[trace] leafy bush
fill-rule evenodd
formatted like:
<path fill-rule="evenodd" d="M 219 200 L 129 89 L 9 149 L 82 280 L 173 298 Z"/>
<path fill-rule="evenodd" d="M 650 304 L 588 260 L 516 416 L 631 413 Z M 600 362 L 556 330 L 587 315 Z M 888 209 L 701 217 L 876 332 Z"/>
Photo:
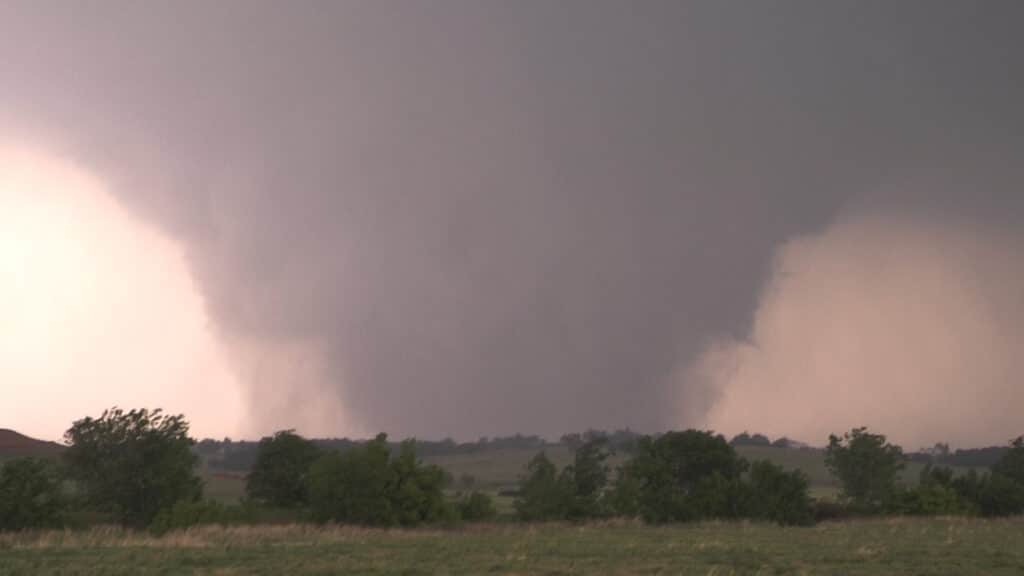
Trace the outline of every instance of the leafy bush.
<path fill-rule="evenodd" d="M 606 516 L 607 512 L 603 494 L 608 482 L 609 467 L 606 462 L 610 455 L 607 449 L 607 439 L 600 436 L 593 436 L 575 451 L 573 464 L 562 470 L 562 483 L 570 485 L 572 493 L 566 512 L 567 518 L 576 520 Z"/>
<path fill-rule="evenodd" d="M 922 485 L 900 492 L 896 501 L 896 505 L 893 511 L 901 514 L 930 516 L 941 515 L 954 515 L 966 513 L 971 509 L 960 497 L 953 488 L 945 486 L 932 484 L 930 485 Z"/>
<path fill-rule="evenodd" d="M 772 444 L 771 440 L 765 435 L 755 433 L 751 435 L 746 431 L 735 436 L 730 440 L 730 444 L 734 446 L 771 446 Z"/>
<path fill-rule="evenodd" d="M 739 477 L 727 477 L 718 470 L 699 479 L 690 490 L 683 507 L 684 512 L 678 519 L 683 520 L 720 519 L 733 519 L 745 517 L 750 499 L 750 486 Z"/>
<path fill-rule="evenodd" d="M 215 501 L 205 500 L 196 501 L 180 501 L 171 506 L 160 511 L 150 525 L 150 529 L 153 533 L 161 535 L 173 530 L 181 530 L 197 526 L 218 524 L 223 526 L 255 523 L 257 519 L 255 507 L 251 504 L 229 506 Z"/>
<path fill-rule="evenodd" d="M 606 506 L 615 513 L 626 516 L 640 515 L 646 521 L 656 523 L 713 519 L 749 518 L 769 520 L 783 524 L 809 524 L 815 520 L 808 491 L 808 479 L 801 471 L 788 472 L 769 462 L 758 462 L 751 466 L 737 455 L 733 447 L 722 437 L 705 431 L 689 430 L 681 432 L 669 432 L 656 439 L 642 438 L 632 459 L 619 469 L 615 484 L 605 496 Z"/>
<path fill-rule="evenodd" d="M 522 479 L 515 504 L 520 518 L 527 521 L 564 519 L 580 520 L 607 516 L 612 511 L 605 489 L 608 483 L 609 468 L 606 463 L 611 453 L 607 450 L 608 439 L 598 434 L 588 434 L 588 439 L 576 447 L 574 462 L 559 473 L 556 467 L 542 451 L 531 460 L 527 468 L 527 475 Z"/>
<path fill-rule="evenodd" d="M 314 517 L 321 521 L 335 521 L 374 525 L 388 525 L 394 523 L 388 486 L 392 483 L 392 472 L 389 467 L 389 452 L 382 434 L 362 447 L 353 448 L 344 453 L 331 451 L 319 458 L 311 467 L 309 478 L 309 498 Z"/>
<path fill-rule="evenodd" d="M 1014 440 L 1009 450 L 1005 452 L 993 466 L 989 474 L 979 474 L 974 470 L 963 476 L 954 479 L 949 483 L 962 500 L 966 502 L 973 510 L 984 516 L 1006 516 L 1024 513 L 1024 483 L 1021 479 L 1024 474 L 1024 440 L 1020 438 Z"/>
<path fill-rule="evenodd" d="M 632 471 L 632 467 L 627 465 L 618 467 L 616 478 L 611 490 L 605 493 L 606 506 L 616 515 L 631 518 L 639 516 L 640 512 L 640 506 L 639 502 L 641 489 L 640 479 Z"/>
<path fill-rule="evenodd" d="M 414 526 L 418 524 L 449 520 L 451 511 L 447 507 L 443 495 L 443 491 L 448 477 L 442 468 L 434 465 L 424 465 L 417 460 L 413 440 L 402 443 L 397 457 L 392 460 L 391 464 L 393 484 L 390 488 L 392 509 L 398 523 L 403 526 Z"/>
<path fill-rule="evenodd" d="M 801 445 L 788 437 L 780 437 L 771 443 L 771 447 L 782 448 L 793 448 L 798 447 Z"/>
<path fill-rule="evenodd" d="M 998 474 L 1019 484 L 1024 485 L 1024 437 L 1019 437 L 1011 442 L 1010 449 L 1000 457 L 1000 458 L 991 468 L 993 474 Z"/>
<path fill-rule="evenodd" d="M 1024 513 L 1024 486 L 1009 477 L 1000 473 L 992 472 L 982 481 L 976 504 L 979 512 L 984 516 L 1009 516 Z"/>
<path fill-rule="evenodd" d="M 160 511 L 182 501 L 194 501 L 200 499 L 202 483 L 195 473 L 196 457 L 191 450 L 193 441 L 188 435 L 188 425 L 182 416 L 166 416 L 160 410 L 150 411 L 145 409 L 126 412 L 116 408 L 105 411 L 96 419 L 88 417 L 75 422 L 64 436 L 69 445 L 64 454 L 68 476 L 74 481 L 88 505 L 124 524 L 142 527 L 149 525 Z"/>
<path fill-rule="evenodd" d="M 253 468 L 247 478 L 246 491 L 250 498 L 276 506 L 282 507 L 301 506 L 308 503 L 307 478 L 311 466 L 321 454 L 320 450 L 311 442 L 289 430 L 277 432 L 273 437 L 263 438 L 259 443 Z"/>
<path fill-rule="evenodd" d="M 398 457 L 392 461 L 385 434 L 380 434 L 372 441 L 342 453 L 331 451 L 320 457 L 312 466 L 309 476 L 309 498 L 313 516 L 316 520 L 387 526 L 396 524 L 410 526 L 425 522 L 441 521 L 449 518 L 452 512 L 445 504 L 442 491 L 444 476 L 439 467 L 422 465 L 415 457 L 415 446 L 411 441 L 402 444 Z"/>
<path fill-rule="evenodd" d="M 544 452 L 540 452 L 528 463 L 526 476 L 520 482 L 519 497 L 514 501 L 514 506 L 520 519 L 528 521 L 563 519 L 567 516 L 574 493 L 574 488 L 569 477 L 565 475 L 559 475 L 557 468 Z"/>
<path fill-rule="evenodd" d="M 805 525 L 813 523 L 814 517 L 808 490 L 809 484 L 806 474 L 799 470 L 785 471 L 779 466 L 767 461 L 758 461 L 751 466 L 749 477 L 749 492 L 745 515 L 751 518 L 768 520 L 784 525 Z"/>
<path fill-rule="evenodd" d="M 898 446 L 888 443 L 884 435 L 868 433 L 866 428 L 854 428 L 841 438 L 830 434 L 825 461 L 826 466 L 833 475 L 838 478 L 842 486 L 841 498 L 855 508 L 868 512 L 883 511 L 893 506 L 897 491 L 897 478 L 904 465 L 902 449 Z"/>
<path fill-rule="evenodd" d="M 459 501 L 457 507 L 459 515 L 463 521 L 471 522 L 488 521 L 494 519 L 497 515 L 497 511 L 490 496 L 484 493 L 474 491 Z"/>
<path fill-rule="evenodd" d="M 842 503 L 828 499 L 812 500 L 811 505 L 811 512 L 814 522 L 818 522 L 842 520 L 849 518 L 854 515 L 852 511 Z"/>
<path fill-rule="evenodd" d="M 61 491 L 61 482 L 55 468 L 50 462 L 31 458 L 22 458 L 9 461 L 0 468 L 0 531 L 58 527 L 62 524 L 66 502 Z"/>
<path fill-rule="evenodd" d="M 919 484 L 912 489 L 904 490 L 898 495 L 897 504 L 894 511 L 904 514 L 913 515 L 946 515 L 965 514 L 972 510 L 971 504 L 964 499 L 954 487 L 953 469 L 942 467 L 937 467 L 927 464 L 921 472 Z"/>
<path fill-rule="evenodd" d="M 742 488 L 738 483 L 747 463 L 737 456 L 735 450 L 721 437 L 705 431 L 688 430 L 681 432 L 669 432 L 654 440 L 647 436 L 639 441 L 636 453 L 620 477 L 639 484 L 637 508 L 641 516 L 649 522 L 685 521 L 718 516 L 734 516 Z"/>

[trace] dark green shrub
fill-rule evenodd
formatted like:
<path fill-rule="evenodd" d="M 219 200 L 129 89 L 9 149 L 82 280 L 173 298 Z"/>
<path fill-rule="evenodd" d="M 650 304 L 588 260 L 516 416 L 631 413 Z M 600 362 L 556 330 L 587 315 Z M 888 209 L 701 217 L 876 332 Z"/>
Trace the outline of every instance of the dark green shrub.
<path fill-rule="evenodd" d="M 767 437 L 761 434 L 750 434 L 747 432 L 743 432 L 733 437 L 729 443 L 734 446 L 771 446 L 772 444 L 771 440 Z"/>
<path fill-rule="evenodd" d="M 738 477 L 728 477 L 717 471 L 699 479 L 694 485 L 687 496 L 684 507 L 685 513 L 678 518 L 682 520 L 725 519 L 733 519 L 744 517 L 750 498 L 750 486 Z"/>
<path fill-rule="evenodd" d="M 993 472 L 983 479 L 976 503 L 978 511 L 984 516 L 1005 516 L 1018 515 L 1024 513 L 1024 486 L 1012 479 L 1000 473 Z"/>
<path fill-rule="evenodd" d="M 814 522 L 819 522 L 844 520 L 852 517 L 856 515 L 843 503 L 828 499 L 821 500 L 813 500 L 811 504 L 811 511 Z"/>
<path fill-rule="evenodd" d="M 1024 437 L 1019 437 L 1011 442 L 1010 449 L 1004 454 L 1000 458 L 991 468 L 993 474 L 999 474 L 1019 484 L 1024 485 Z"/>
<path fill-rule="evenodd" d="M 918 485 L 911 489 L 904 490 L 898 494 L 897 502 L 893 511 L 903 514 L 914 515 L 948 515 L 965 514 L 972 511 L 972 506 L 958 492 L 954 486 L 954 477 L 952 469 L 943 467 L 933 467 L 929 462 L 921 472 Z"/>
<path fill-rule="evenodd" d="M 831 435 L 826 452 L 825 464 L 829 470 L 840 482 L 842 487 L 841 498 L 853 508 L 866 512 L 880 512 L 893 508 L 898 489 L 897 478 L 904 465 L 904 458 L 901 447 L 888 443 L 884 435 L 868 433 L 864 427 L 853 429 L 842 437 Z"/>
<path fill-rule="evenodd" d="M 393 472 L 388 465 L 390 456 L 385 435 L 379 435 L 376 439 L 358 447 L 352 448 L 343 453 L 332 451 L 320 457 L 311 467 L 309 478 L 309 498 L 313 516 L 320 521 L 332 521 L 371 525 L 390 525 L 396 523 L 391 505 L 390 488 L 393 483 Z"/>
<path fill-rule="evenodd" d="M 1012 444 L 1010 450 L 1006 451 L 992 467 L 992 472 L 988 474 L 979 474 L 973 469 L 967 474 L 952 480 L 950 484 L 962 500 L 974 511 L 984 516 L 1006 516 L 1024 513 L 1024 484 L 1019 479 L 1024 473 L 1024 440 L 1018 438 Z"/>
<path fill-rule="evenodd" d="M 475 491 L 463 497 L 458 503 L 457 509 L 462 520 L 469 522 L 476 522 L 493 520 L 497 515 L 497 511 L 490 496 L 484 493 Z"/>
<path fill-rule="evenodd" d="M 614 515 L 631 518 L 639 516 L 640 510 L 639 502 L 641 487 L 639 478 L 632 471 L 628 465 L 619 467 L 612 489 L 605 493 L 605 505 Z"/>
<path fill-rule="evenodd" d="M 453 512 L 444 501 L 442 490 L 445 476 L 439 467 L 422 465 L 416 458 L 414 442 L 403 443 L 398 455 L 393 460 L 383 433 L 371 441 L 342 453 L 332 451 L 320 457 L 311 468 L 309 476 L 309 497 L 312 514 L 315 520 L 386 526 L 396 524 L 408 526 L 445 520 L 452 517 Z"/>
<path fill-rule="evenodd" d="M 223 526 L 243 524 L 253 524 L 259 521 L 255 506 L 251 503 L 231 505 L 225 505 L 216 501 L 204 500 L 196 501 L 180 501 L 172 506 L 161 510 L 154 519 L 150 526 L 150 531 L 158 535 L 162 535 L 170 531 L 187 529 L 193 527 L 207 525 L 219 525 Z"/>
<path fill-rule="evenodd" d="M 970 507 L 952 487 L 938 484 L 924 484 L 905 490 L 898 495 L 897 503 L 893 511 L 901 514 L 930 516 L 943 515 L 953 515 L 964 514 L 970 511 Z"/>
<path fill-rule="evenodd" d="M 779 466 L 767 461 L 758 461 L 751 466 L 749 476 L 749 492 L 744 515 L 751 518 L 768 520 L 784 525 L 805 525 L 813 523 L 814 516 L 809 495 L 809 483 L 806 475 L 800 470 L 786 471 Z"/>
<path fill-rule="evenodd" d="M 992 471 L 987 480 L 982 486 L 977 503 L 978 509 L 983 515 L 992 516 L 1004 516 L 1015 515 L 1024 513 L 1024 437 L 1019 437 L 1011 442 L 1010 449 L 991 467 Z"/>
<path fill-rule="evenodd" d="M 320 456 L 321 452 L 313 443 L 289 430 L 277 432 L 273 437 L 263 438 L 257 448 L 255 464 L 247 478 L 246 491 L 250 498 L 278 507 L 302 506 L 308 504 L 307 478 L 313 462 Z"/>
<path fill-rule="evenodd" d="M 982 491 L 988 479 L 988 474 L 981 475 L 976 470 L 972 469 L 965 474 L 955 478 L 951 481 L 951 485 L 961 499 L 971 507 L 974 512 L 980 512 L 977 508 L 977 504 L 980 499 Z"/>
<path fill-rule="evenodd" d="M 602 436 L 594 436 L 576 449 L 573 464 L 562 470 L 562 483 L 570 485 L 572 493 L 566 512 L 566 518 L 575 520 L 604 517 L 610 512 L 605 505 L 604 492 L 607 485 L 609 468 L 606 462 L 610 455 L 607 449 L 607 439 Z"/>
<path fill-rule="evenodd" d="M 526 476 L 521 481 L 515 506 L 520 518 L 527 521 L 568 519 L 573 520 L 582 520 L 607 516 L 612 512 L 605 489 L 608 483 L 609 468 L 606 463 L 610 453 L 607 448 L 607 439 L 597 434 L 588 434 L 588 440 L 576 446 L 573 464 L 567 466 L 559 473 L 556 467 L 543 452 L 534 457 L 528 465 Z"/>
<path fill-rule="evenodd" d="M 194 501 L 200 498 L 202 483 L 195 473 L 196 457 L 191 450 L 193 441 L 188 435 L 188 425 L 182 416 L 166 416 L 159 410 L 134 410 L 127 412 L 115 408 L 106 411 L 97 419 L 88 417 L 75 422 L 65 435 L 69 448 L 64 452 L 67 473 L 80 492 L 85 504 L 123 524 L 141 527 L 148 526 L 160 511 L 182 501 Z"/>
<path fill-rule="evenodd" d="M 574 489 L 570 476 L 558 474 L 557 468 L 542 451 L 530 461 L 527 467 L 527 473 L 520 483 L 519 495 L 513 504 L 520 519 L 527 521 L 565 519 L 572 504 Z"/>
<path fill-rule="evenodd" d="M 625 478 L 640 485 L 637 494 L 637 507 L 641 516 L 648 522 L 688 521 L 711 517 L 734 517 L 741 504 L 742 488 L 739 482 L 747 464 L 723 438 L 705 431 L 689 430 L 681 432 L 669 432 L 654 440 L 647 436 L 639 441 L 635 455 L 625 468 Z"/>
<path fill-rule="evenodd" d="M 402 442 L 398 456 L 389 463 L 392 470 L 391 504 L 397 523 L 403 526 L 413 526 L 423 523 L 429 523 L 445 520 L 450 514 L 443 496 L 443 490 L 449 478 L 440 467 L 433 465 L 424 465 L 416 459 L 414 441 Z"/>
<path fill-rule="evenodd" d="M 40 528 L 52 528 L 61 526 L 64 519 L 67 503 L 62 493 L 61 481 L 54 465 L 46 461 L 30 458 L 22 458 L 9 461 L 0 468 L 0 531 L 7 531 Z"/>

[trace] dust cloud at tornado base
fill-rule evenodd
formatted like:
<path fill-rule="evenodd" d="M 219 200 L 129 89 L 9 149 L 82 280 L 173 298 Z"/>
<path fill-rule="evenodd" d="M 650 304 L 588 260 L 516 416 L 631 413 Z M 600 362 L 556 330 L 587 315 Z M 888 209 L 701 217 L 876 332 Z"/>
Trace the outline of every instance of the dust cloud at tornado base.
<path fill-rule="evenodd" d="M 960 447 L 1000 444 L 1021 434 L 1020 409 L 1024 402 L 1020 345 L 1024 338 L 1024 233 L 1019 228 L 985 225 L 955 217 L 925 218 L 911 213 L 858 211 L 844 215 L 821 233 L 794 238 L 777 249 L 772 276 L 761 294 L 750 332 L 745 338 L 715 341 L 695 363 L 679 370 L 678 379 L 689 382 L 680 402 L 700 406 L 696 418 L 711 429 L 733 433 L 746 430 L 793 438 L 819 446 L 830 435 L 864 424 L 913 450 L 944 441 Z"/>

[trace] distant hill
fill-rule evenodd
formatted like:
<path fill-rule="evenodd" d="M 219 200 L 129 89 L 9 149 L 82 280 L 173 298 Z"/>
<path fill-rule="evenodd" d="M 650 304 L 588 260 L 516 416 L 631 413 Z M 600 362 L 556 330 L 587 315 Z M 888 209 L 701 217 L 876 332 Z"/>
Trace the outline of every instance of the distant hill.
<path fill-rule="evenodd" d="M 23 457 L 56 458 L 64 450 L 64 446 L 57 443 L 34 439 L 9 429 L 0 429 L 0 460 L 5 459 Z"/>

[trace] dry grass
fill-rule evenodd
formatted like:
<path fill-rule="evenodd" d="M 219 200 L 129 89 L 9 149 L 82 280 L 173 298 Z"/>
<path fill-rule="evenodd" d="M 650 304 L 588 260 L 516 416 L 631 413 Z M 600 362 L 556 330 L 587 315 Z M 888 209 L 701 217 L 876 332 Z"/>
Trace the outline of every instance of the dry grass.
<path fill-rule="evenodd" d="M 364 542 L 370 539 L 406 540 L 411 539 L 428 539 L 474 535 L 530 535 L 554 529 L 579 532 L 646 527 L 640 520 L 610 519 L 583 524 L 557 523 L 535 524 L 519 524 L 506 522 L 469 524 L 453 529 L 426 527 L 412 529 L 398 528 L 378 528 L 348 525 L 284 524 L 279 525 L 201 526 L 170 532 L 161 536 L 113 525 L 93 527 L 87 530 L 55 530 L 0 533 L 0 550 L 67 549 L 92 548 L 204 548 L 230 546 L 289 545 L 302 544 L 319 545 L 343 542 Z"/>
<path fill-rule="evenodd" d="M 1024 519 L 988 520 L 957 518 L 918 519 L 894 518 L 840 523 L 827 523 L 811 528 L 782 528 L 765 524 L 717 522 L 656 527 L 620 520 L 581 525 L 559 524 L 521 525 L 503 523 L 474 525 L 454 530 L 425 529 L 389 530 L 342 526 L 287 525 L 236 527 L 206 527 L 171 533 L 162 537 L 107 526 L 80 532 L 57 531 L 0 535 L 0 574 L 282 574 L 389 573 L 618 574 L 656 573 L 687 574 L 1024 574 Z"/>

